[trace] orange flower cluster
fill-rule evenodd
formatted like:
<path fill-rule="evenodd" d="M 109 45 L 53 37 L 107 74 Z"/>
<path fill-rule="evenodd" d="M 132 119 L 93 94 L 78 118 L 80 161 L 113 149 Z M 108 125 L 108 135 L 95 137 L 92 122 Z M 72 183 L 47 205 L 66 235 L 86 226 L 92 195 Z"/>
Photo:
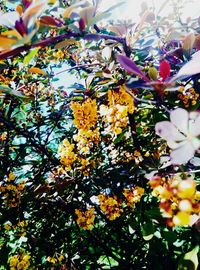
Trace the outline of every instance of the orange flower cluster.
<path fill-rule="evenodd" d="M 183 180 L 177 175 L 170 179 L 162 178 L 158 176 L 154 176 L 149 182 L 150 185 L 153 189 L 153 195 L 158 197 L 160 200 L 160 208 L 164 217 L 168 218 L 167 223 L 170 226 L 181 226 L 190 225 L 193 219 L 193 215 L 200 212 L 200 203 L 199 205 L 200 193 L 196 189 L 196 183 L 194 179 L 188 178 Z"/>
<path fill-rule="evenodd" d="M 71 107 L 74 117 L 74 125 L 80 130 L 88 130 L 95 126 L 97 122 L 98 116 L 97 111 L 97 107 L 96 100 L 93 100 L 89 98 L 81 104 L 77 102 L 72 102 Z"/>
<path fill-rule="evenodd" d="M 16 177 L 13 172 L 12 174 L 12 171 L 0 186 L 0 194 L 4 201 L 6 207 L 14 207 L 18 206 L 19 202 L 20 202 L 20 198 L 24 190 L 24 187 L 25 181 L 21 181 L 20 183 L 16 184 L 14 181 Z"/>
<path fill-rule="evenodd" d="M 123 193 L 124 197 L 125 195 L 126 201 L 127 206 L 134 206 L 135 204 L 135 203 L 139 202 L 141 198 L 144 193 L 144 189 L 138 186 L 136 186 L 131 189 L 124 189 Z"/>
<path fill-rule="evenodd" d="M 85 230 L 91 230 L 93 229 L 95 216 L 94 211 L 95 211 L 94 207 L 93 207 L 88 210 L 84 211 L 84 212 L 78 209 L 75 209 L 75 214 L 77 215 L 77 219 L 76 221 L 79 226 L 80 227 L 84 229 Z"/>
<path fill-rule="evenodd" d="M 116 196 L 108 196 L 103 194 L 99 194 L 98 197 L 100 204 L 100 208 L 105 215 L 106 213 L 106 217 L 110 220 L 114 220 L 118 217 L 120 216 L 123 211 L 122 207 L 121 209 L 122 202 L 119 202 Z"/>
<path fill-rule="evenodd" d="M 196 105 L 197 101 L 199 97 L 199 94 L 195 92 L 195 89 L 191 87 L 192 88 L 190 88 L 185 91 L 184 87 L 180 87 L 179 92 L 182 92 L 178 94 L 179 99 L 182 101 L 186 109 L 187 108 L 191 105 L 190 104 L 193 106 Z"/>

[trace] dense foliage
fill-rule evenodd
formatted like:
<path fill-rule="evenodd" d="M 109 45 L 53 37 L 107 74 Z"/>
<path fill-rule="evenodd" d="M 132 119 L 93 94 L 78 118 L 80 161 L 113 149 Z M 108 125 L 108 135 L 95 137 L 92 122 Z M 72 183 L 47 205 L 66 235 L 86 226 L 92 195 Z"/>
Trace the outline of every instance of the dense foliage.
<path fill-rule="evenodd" d="M 184 1 L 166 1 L 159 11 L 142 3 L 141 21 L 134 25 L 128 21 L 107 22 L 107 18 L 111 10 L 99 11 L 101 1 L 20 0 L 22 1 L 1 1 L 0 28 L 0 194 L 0 269 L 180 269 L 198 269 L 199 220 L 199 198 L 198 183 L 200 176 L 200 101 L 199 97 L 200 81 L 200 25 L 198 18 L 188 18 L 186 23 L 181 20 L 181 11 Z M 57 79 L 59 73 L 68 78 L 74 74 L 78 80 L 70 87 L 58 86 Z M 160 12 L 166 8 L 166 4 L 171 5 L 173 12 L 165 16 L 160 16 Z"/>

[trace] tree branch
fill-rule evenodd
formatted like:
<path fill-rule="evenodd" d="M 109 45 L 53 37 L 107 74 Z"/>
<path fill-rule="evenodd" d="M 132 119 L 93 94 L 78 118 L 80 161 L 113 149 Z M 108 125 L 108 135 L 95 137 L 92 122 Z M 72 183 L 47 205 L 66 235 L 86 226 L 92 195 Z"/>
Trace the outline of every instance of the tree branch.
<path fill-rule="evenodd" d="M 95 40 L 97 41 L 102 39 L 107 40 L 112 40 L 121 43 L 127 56 L 130 56 L 130 48 L 127 46 L 126 39 L 121 37 L 113 36 L 105 34 L 87 34 L 83 35 L 82 33 L 75 33 L 70 31 L 65 34 L 60 35 L 55 37 L 51 37 L 33 44 L 29 45 L 24 45 L 22 46 L 9 51 L 7 51 L 0 53 L 0 60 L 12 57 L 17 55 L 22 52 L 27 51 L 28 51 L 33 48 L 39 47 L 43 48 L 47 46 L 49 46 L 64 40 L 64 39 L 75 38 L 81 38 L 85 40 Z"/>

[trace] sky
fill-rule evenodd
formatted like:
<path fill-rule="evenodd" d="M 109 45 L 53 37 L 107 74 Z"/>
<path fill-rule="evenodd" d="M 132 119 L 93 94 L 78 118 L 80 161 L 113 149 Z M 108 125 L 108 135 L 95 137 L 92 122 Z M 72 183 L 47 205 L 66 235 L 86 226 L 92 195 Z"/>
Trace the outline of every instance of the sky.
<path fill-rule="evenodd" d="M 169 13 L 172 9 L 171 4 L 172 0 L 148 0 L 144 1 L 140 0 L 102 0 L 101 4 L 103 8 L 108 8 L 115 4 L 120 2 L 124 2 L 124 4 L 118 8 L 117 7 L 114 11 L 113 9 L 112 17 L 115 19 L 130 19 L 136 22 L 138 21 L 140 17 L 141 7 L 142 2 L 144 2 L 150 7 L 153 5 L 156 9 L 156 13 L 165 2 L 165 6 L 160 14 L 161 15 L 165 15 Z M 190 16 L 192 17 L 196 17 L 200 16 L 200 0 L 188 0 L 186 4 L 184 5 L 183 10 L 183 18 L 186 18 Z M 180 2 L 184 2 L 182 0 L 178 0 Z M 176 2 L 177 0 L 173 0 Z"/>

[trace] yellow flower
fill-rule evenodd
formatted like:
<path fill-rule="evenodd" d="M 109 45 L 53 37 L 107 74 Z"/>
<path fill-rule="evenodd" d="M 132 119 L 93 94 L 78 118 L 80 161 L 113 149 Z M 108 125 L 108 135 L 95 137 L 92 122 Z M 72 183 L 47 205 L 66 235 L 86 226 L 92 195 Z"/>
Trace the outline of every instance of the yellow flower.
<path fill-rule="evenodd" d="M 169 218 L 166 223 L 170 226 L 186 226 L 184 225 L 190 226 L 191 222 L 192 214 L 199 213 L 200 209 L 198 201 L 198 197 L 196 189 L 196 184 L 195 180 L 189 178 L 185 180 L 182 180 L 179 174 L 169 179 L 165 178 L 159 178 L 158 176 L 154 177 L 153 182 L 150 179 L 150 184 L 153 189 L 153 193 L 160 199 L 160 207 L 163 217 Z M 156 182 L 158 181 L 158 187 Z"/>
<path fill-rule="evenodd" d="M 57 259 L 52 257 L 48 256 L 46 260 L 51 263 L 54 264 L 57 262 Z"/>
<path fill-rule="evenodd" d="M 10 256 L 9 261 L 10 267 L 16 267 L 18 265 L 19 261 L 18 257 L 19 256 L 15 255 L 11 257 Z"/>
<path fill-rule="evenodd" d="M 15 180 L 16 177 L 14 173 L 12 172 L 10 172 L 8 176 L 8 181 L 12 181 Z"/>
<path fill-rule="evenodd" d="M 77 220 L 76 220 L 78 225 L 85 230 L 89 230 L 93 229 L 95 216 L 94 211 L 95 211 L 94 207 L 93 207 L 88 210 L 87 210 L 84 212 L 78 209 L 75 209 L 75 213 L 77 216 Z"/>
<path fill-rule="evenodd" d="M 105 127 L 105 132 L 109 134 L 113 134 L 117 135 L 121 133 L 124 127 L 126 127 L 128 123 L 128 107 L 123 105 L 117 104 L 107 107 L 109 106 L 101 105 L 100 108 L 100 114 L 103 118 L 103 120 L 107 125 L 106 129 Z"/>
<path fill-rule="evenodd" d="M 64 261 L 64 256 L 62 255 L 61 254 L 58 258 L 58 260 L 60 263 L 63 259 Z"/>
<path fill-rule="evenodd" d="M 76 156 L 74 152 L 74 144 L 69 144 L 71 143 L 67 140 L 69 139 L 64 139 L 61 145 L 60 146 L 58 151 L 60 155 L 61 159 L 60 158 L 61 163 L 65 166 L 67 171 L 70 170 L 72 165 L 76 159 Z"/>
<path fill-rule="evenodd" d="M 72 102 L 71 104 L 71 108 L 73 112 L 74 118 L 74 124 L 78 129 L 87 130 L 88 130 L 95 126 L 97 122 L 98 117 L 97 112 L 97 107 L 96 100 L 93 100 L 89 98 L 81 104 L 77 102 Z"/>
<path fill-rule="evenodd" d="M 74 135 L 73 138 L 76 143 L 77 141 L 77 149 L 81 152 L 79 153 L 87 154 L 89 153 L 91 148 L 95 145 L 97 145 L 99 141 L 100 133 L 98 128 L 97 128 L 93 130 L 87 130 L 79 129 L 77 134 Z"/>
<path fill-rule="evenodd" d="M 193 209 L 192 204 L 189 200 L 185 199 L 180 201 L 178 206 L 180 210 L 180 211 L 187 212 L 192 212 Z"/>
<path fill-rule="evenodd" d="M 108 196 L 103 194 L 99 194 L 98 197 L 100 204 L 100 208 L 105 215 L 106 213 L 106 217 L 110 220 L 114 220 L 118 217 L 120 216 L 123 211 L 123 209 L 121 209 L 121 202 L 118 201 L 116 196 L 112 197 L 113 196 Z"/>
<path fill-rule="evenodd" d="M 5 141 L 7 137 L 7 132 L 3 132 L 0 136 L 0 141 Z M 0 93 L 1 95 L 1 91 Z"/>
<path fill-rule="evenodd" d="M 126 86 L 120 86 L 119 90 L 109 90 L 108 93 L 108 98 L 109 106 L 115 105 L 116 104 L 123 105 L 128 107 L 128 111 L 131 115 L 134 111 L 134 101 L 132 97 L 126 92 L 125 87 Z"/>
<path fill-rule="evenodd" d="M 141 198 L 144 193 L 144 189 L 138 186 L 135 187 L 131 189 L 124 189 L 123 195 L 125 196 L 127 202 L 127 206 L 132 206 L 136 203 L 140 201 Z"/>
<path fill-rule="evenodd" d="M 183 180 L 179 183 L 178 188 L 178 196 L 182 199 L 189 198 L 187 199 L 192 198 L 193 198 L 195 194 L 196 190 L 196 182 L 194 180 L 190 179 L 185 179 L 187 180 Z"/>
<path fill-rule="evenodd" d="M 189 225 L 190 221 L 190 214 L 185 212 L 179 211 L 181 212 L 176 213 L 178 214 L 173 217 L 173 222 L 175 225 L 176 226 L 182 226 Z"/>
<path fill-rule="evenodd" d="M 11 229 L 11 225 L 7 223 L 5 224 L 4 225 L 5 230 L 10 230 Z"/>

